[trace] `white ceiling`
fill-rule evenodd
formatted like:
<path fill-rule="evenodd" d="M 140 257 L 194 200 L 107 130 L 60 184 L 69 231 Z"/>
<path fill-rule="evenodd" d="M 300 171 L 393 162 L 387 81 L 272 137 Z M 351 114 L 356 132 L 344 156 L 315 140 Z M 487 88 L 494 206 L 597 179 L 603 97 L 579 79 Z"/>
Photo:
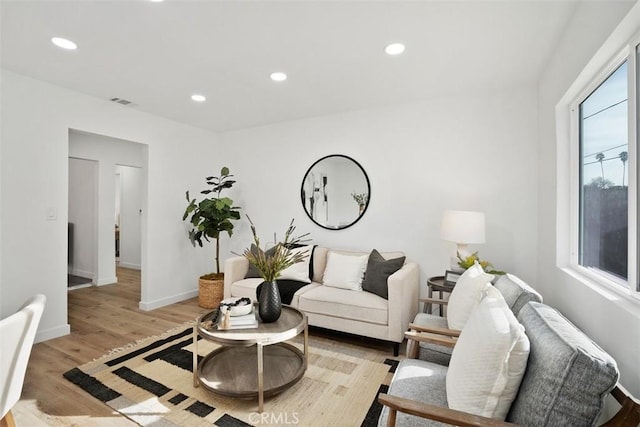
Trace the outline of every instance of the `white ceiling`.
<path fill-rule="evenodd" d="M 1 1 L 1 67 L 101 98 L 121 97 L 134 102 L 133 108 L 214 131 L 223 131 L 350 110 L 410 102 L 430 97 L 503 89 L 536 82 L 576 6 L 574 0 L 436 1 L 203 1 L 167 0 L 159 4 L 144 0 L 130 1 Z M 54 35 L 68 38 L 79 44 L 76 51 L 62 51 L 49 41 Z M 404 54 L 392 58 L 382 51 L 389 42 L 401 42 L 408 46 Z M 277 70 L 286 72 L 290 78 L 284 83 L 272 83 L 268 74 Z M 189 100 L 192 93 L 206 94 L 208 100 L 200 105 Z"/>

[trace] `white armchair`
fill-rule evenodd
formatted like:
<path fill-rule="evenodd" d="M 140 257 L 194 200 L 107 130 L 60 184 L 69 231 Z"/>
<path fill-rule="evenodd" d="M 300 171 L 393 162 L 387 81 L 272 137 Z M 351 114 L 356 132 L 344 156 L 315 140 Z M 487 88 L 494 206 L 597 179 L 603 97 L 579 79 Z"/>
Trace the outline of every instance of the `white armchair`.
<path fill-rule="evenodd" d="M 11 413 L 11 409 L 20 398 L 28 361 L 38 325 L 44 309 L 46 296 L 38 294 L 27 301 L 18 312 L 0 321 L 0 334 L 2 341 L 0 348 L 0 426 L 16 426 Z"/>

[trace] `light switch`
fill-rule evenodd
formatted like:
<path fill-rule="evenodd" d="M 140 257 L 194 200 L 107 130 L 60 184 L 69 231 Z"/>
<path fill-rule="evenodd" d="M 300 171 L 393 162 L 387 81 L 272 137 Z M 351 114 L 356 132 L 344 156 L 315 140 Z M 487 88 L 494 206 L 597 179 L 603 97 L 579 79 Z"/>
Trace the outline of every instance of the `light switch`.
<path fill-rule="evenodd" d="M 57 209 L 54 207 L 48 207 L 46 211 L 46 219 L 50 221 L 56 220 L 57 218 Z"/>

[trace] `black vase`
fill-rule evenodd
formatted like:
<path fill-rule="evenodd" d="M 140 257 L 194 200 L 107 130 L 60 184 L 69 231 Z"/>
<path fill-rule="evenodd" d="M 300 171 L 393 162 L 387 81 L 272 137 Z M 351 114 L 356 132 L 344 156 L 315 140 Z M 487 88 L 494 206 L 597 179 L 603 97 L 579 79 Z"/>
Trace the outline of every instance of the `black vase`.
<path fill-rule="evenodd" d="M 276 281 L 270 282 L 265 281 L 260 286 L 260 293 L 258 297 L 258 305 L 259 315 L 263 323 L 268 323 L 274 322 L 280 318 L 282 306 L 279 289 Z"/>

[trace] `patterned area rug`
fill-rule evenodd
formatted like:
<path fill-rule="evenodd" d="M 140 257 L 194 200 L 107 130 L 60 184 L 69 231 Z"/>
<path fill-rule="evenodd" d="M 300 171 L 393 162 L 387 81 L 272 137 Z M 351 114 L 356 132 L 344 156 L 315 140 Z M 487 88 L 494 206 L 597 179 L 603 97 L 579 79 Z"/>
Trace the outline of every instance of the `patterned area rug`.
<path fill-rule="evenodd" d="M 304 377 L 290 388 L 275 396 L 265 399 L 264 413 L 257 413 L 257 399 L 243 400 L 214 394 L 201 387 L 193 388 L 192 359 L 193 355 L 192 326 L 159 337 L 151 338 L 115 351 L 99 359 L 65 372 L 64 377 L 126 417 L 143 426 L 188 426 L 215 425 L 224 427 L 271 425 L 328 426 L 375 426 L 381 409 L 376 399 L 379 392 L 385 392 L 398 362 L 387 358 L 384 353 L 320 337 L 309 337 L 309 365 Z M 200 339 L 198 346 L 199 359 L 216 348 L 215 344 Z M 291 342 L 302 350 L 301 340 Z"/>

